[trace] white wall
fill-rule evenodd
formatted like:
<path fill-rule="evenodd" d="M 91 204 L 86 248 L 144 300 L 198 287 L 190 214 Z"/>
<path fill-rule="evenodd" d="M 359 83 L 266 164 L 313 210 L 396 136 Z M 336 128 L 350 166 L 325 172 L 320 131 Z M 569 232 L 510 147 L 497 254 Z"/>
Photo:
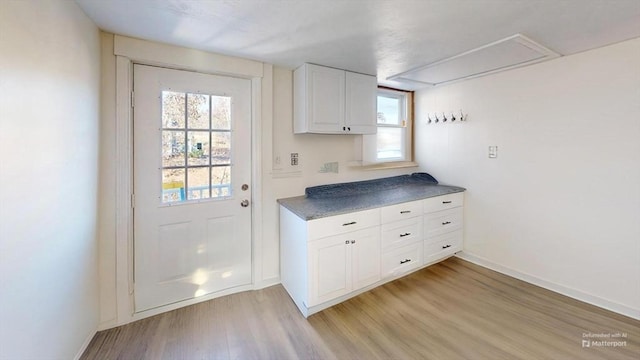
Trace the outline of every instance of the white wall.
<path fill-rule="evenodd" d="M 98 323 L 97 250 L 96 235 L 99 131 L 98 127 L 100 54 L 98 30 L 73 1 L 0 1 L 0 140 L 0 315 L 0 359 L 70 359 L 78 354 L 95 332 Z"/>
<path fill-rule="evenodd" d="M 417 158 L 423 169 L 442 181 L 466 187 L 465 230 L 465 253 L 470 258 L 572 296 L 640 318 L 640 65 L 640 38 L 614 45 L 507 72 L 419 92 L 416 97 L 417 125 Z M 426 125 L 427 113 L 461 110 L 468 113 L 468 123 Z M 487 152 L 490 145 L 498 145 L 498 158 L 489 160 Z"/>

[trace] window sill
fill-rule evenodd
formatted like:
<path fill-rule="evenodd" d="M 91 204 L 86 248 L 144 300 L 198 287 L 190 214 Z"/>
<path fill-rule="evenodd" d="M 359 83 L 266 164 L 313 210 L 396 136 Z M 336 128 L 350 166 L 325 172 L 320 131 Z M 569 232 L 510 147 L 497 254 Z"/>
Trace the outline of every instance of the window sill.
<path fill-rule="evenodd" d="M 361 160 L 351 164 L 350 163 L 350 167 L 365 171 L 374 170 L 394 169 L 401 168 L 417 167 L 419 166 L 417 162 L 409 161 L 402 161 L 390 162 L 367 164 L 362 164 Z"/>

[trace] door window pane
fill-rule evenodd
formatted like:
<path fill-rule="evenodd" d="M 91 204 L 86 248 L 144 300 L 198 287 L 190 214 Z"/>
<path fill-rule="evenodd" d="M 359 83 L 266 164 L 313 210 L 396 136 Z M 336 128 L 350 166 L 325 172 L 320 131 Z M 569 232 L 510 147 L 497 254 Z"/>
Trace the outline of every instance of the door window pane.
<path fill-rule="evenodd" d="M 184 131 L 162 131 L 162 167 L 180 166 L 184 166 L 185 158 L 185 135 Z"/>
<path fill-rule="evenodd" d="M 209 129 L 210 124 L 209 123 L 209 102 L 210 96 L 202 94 L 187 94 L 187 116 L 188 114 L 187 123 L 189 129 Z"/>
<path fill-rule="evenodd" d="M 231 164 L 231 132 L 212 132 L 212 164 L 216 165 L 225 164 Z"/>
<path fill-rule="evenodd" d="M 167 203 L 185 201 L 185 169 L 164 169 L 162 172 L 162 202 Z"/>
<path fill-rule="evenodd" d="M 209 198 L 210 196 L 209 181 L 210 183 L 209 172 L 209 167 L 201 167 L 197 168 L 188 168 L 188 177 L 187 198 L 188 200 L 203 199 Z"/>
<path fill-rule="evenodd" d="M 183 129 L 185 126 L 185 108 L 186 94 L 177 92 L 163 91 L 162 94 L 162 128 L 179 128 Z"/>
<path fill-rule="evenodd" d="M 212 197 L 223 197 L 231 195 L 231 166 L 218 166 L 210 168 L 212 169 L 211 177 L 212 189 Z"/>
<path fill-rule="evenodd" d="M 187 137 L 188 135 L 188 165 L 209 165 L 209 160 L 210 148 L 209 139 L 210 133 L 207 131 L 189 131 Z"/>
<path fill-rule="evenodd" d="M 212 96 L 211 99 L 212 125 L 212 129 L 228 130 L 231 129 L 231 98 L 224 96 Z"/>

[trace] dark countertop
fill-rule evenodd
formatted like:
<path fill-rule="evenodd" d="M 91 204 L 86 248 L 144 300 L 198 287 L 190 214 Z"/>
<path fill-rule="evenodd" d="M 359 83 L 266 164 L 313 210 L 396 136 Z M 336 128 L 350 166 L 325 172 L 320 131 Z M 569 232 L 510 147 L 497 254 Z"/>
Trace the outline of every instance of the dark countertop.
<path fill-rule="evenodd" d="M 464 191 L 462 187 L 442 185 L 437 184 L 434 179 L 427 175 L 418 173 L 387 178 L 347 183 L 318 186 L 306 189 L 306 195 L 281 199 L 277 202 L 304 220 L 310 220 L 347 213 L 407 202 Z"/>

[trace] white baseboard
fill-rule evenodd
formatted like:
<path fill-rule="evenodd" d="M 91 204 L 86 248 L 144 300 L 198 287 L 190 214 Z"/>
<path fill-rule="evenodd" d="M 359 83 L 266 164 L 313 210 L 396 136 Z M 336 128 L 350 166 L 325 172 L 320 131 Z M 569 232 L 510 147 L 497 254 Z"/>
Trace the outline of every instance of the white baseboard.
<path fill-rule="evenodd" d="M 97 333 L 97 329 L 93 331 L 89 334 L 89 335 L 84 341 L 82 345 L 76 354 L 73 359 L 75 360 L 79 360 L 87 348 L 93 338 L 96 334 Z"/>
<path fill-rule="evenodd" d="M 254 284 L 254 290 L 258 290 L 266 288 L 271 286 L 276 285 L 281 283 L 280 278 L 281 277 L 273 277 L 275 278 L 265 279 L 263 280 Z"/>
<path fill-rule="evenodd" d="M 636 309 L 596 296 L 585 293 L 578 290 L 554 283 L 495 263 L 486 259 L 463 251 L 455 256 L 478 265 L 495 271 L 558 293 L 578 300 L 587 303 L 639 320 L 640 320 L 640 309 Z"/>

